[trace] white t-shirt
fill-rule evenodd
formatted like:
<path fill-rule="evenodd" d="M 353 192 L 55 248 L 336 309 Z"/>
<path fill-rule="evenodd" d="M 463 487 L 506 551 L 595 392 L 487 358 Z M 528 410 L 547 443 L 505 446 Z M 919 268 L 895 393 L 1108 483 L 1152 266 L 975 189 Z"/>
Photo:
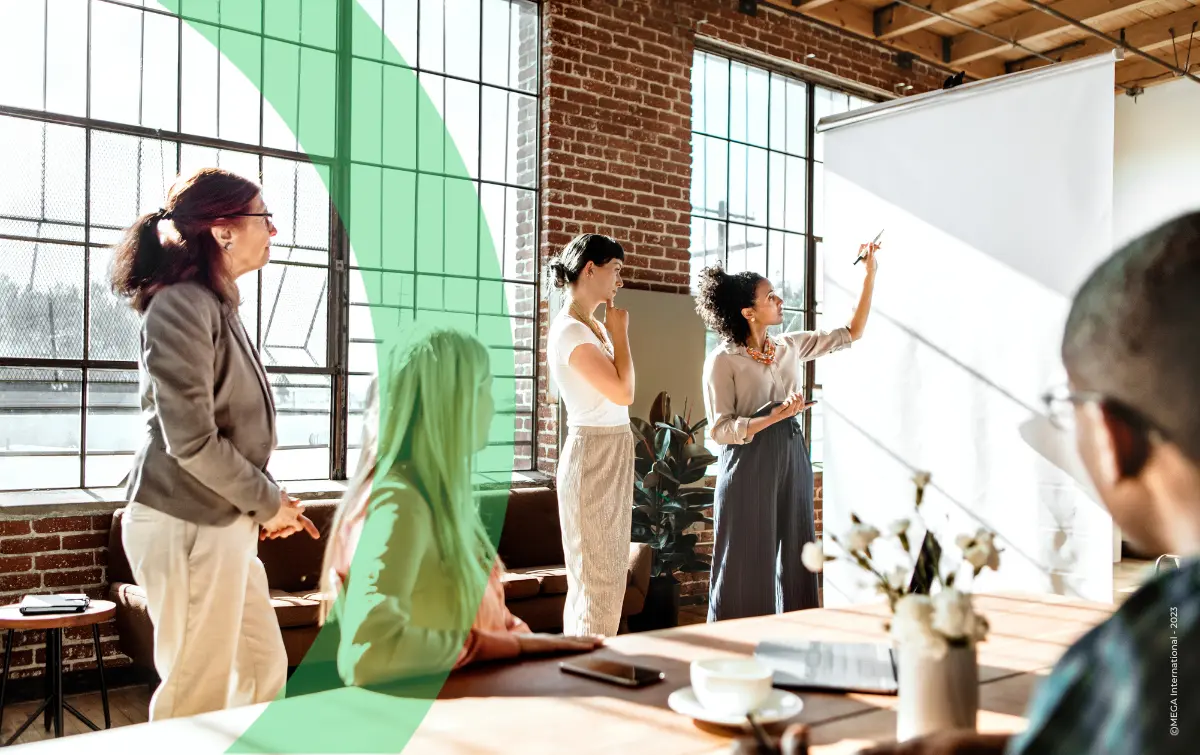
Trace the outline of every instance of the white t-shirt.
<path fill-rule="evenodd" d="M 548 333 L 547 357 L 551 376 L 557 386 L 568 411 L 568 427 L 610 427 L 630 424 L 628 407 L 615 404 L 597 390 L 569 364 L 570 357 L 575 348 L 583 344 L 592 344 L 605 353 L 611 351 L 612 346 L 599 340 L 593 331 L 585 324 L 563 312 L 554 319 Z"/>

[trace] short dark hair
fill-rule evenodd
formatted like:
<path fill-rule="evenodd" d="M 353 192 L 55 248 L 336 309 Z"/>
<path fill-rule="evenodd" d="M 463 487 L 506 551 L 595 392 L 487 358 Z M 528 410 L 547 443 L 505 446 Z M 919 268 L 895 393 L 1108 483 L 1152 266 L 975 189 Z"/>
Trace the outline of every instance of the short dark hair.
<path fill-rule="evenodd" d="M 597 266 L 602 266 L 614 259 L 624 261 L 625 253 L 621 244 L 611 237 L 592 233 L 585 233 L 577 236 L 568 243 L 559 254 L 549 259 L 546 264 L 546 269 L 556 287 L 561 288 L 576 282 L 589 261 Z"/>
<path fill-rule="evenodd" d="M 696 309 L 706 326 L 723 338 L 740 345 L 746 345 L 750 332 L 749 324 L 742 312 L 743 308 L 754 307 L 758 285 L 766 278 L 754 272 L 743 272 L 730 275 L 719 266 L 715 265 L 702 270 L 697 284 Z"/>
<path fill-rule="evenodd" d="M 1062 359 L 1077 388 L 1100 393 L 1142 415 L 1161 430 L 1189 458 L 1200 462 L 1200 350 L 1196 345 L 1200 327 L 1200 211 L 1169 221 L 1119 249 L 1093 272 L 1076 295 L 1066 324 L 1062 346 Z"/>
<path fill-rule="evenodd" d="M 115 246 L 110 281 L 114 292 L 128 299 L 135 311 L 144 312 L 154 294 L 167 285 L 187 281 L 199 282 L 226 301 L 236 297 L 236 287 L 226 268 L 224 254 L 210 230 L 231 215 L 248 211 L 252 201 L 261 191 L 257 184 L 236 174 L 217 168 L 204 168 L 176 181 L 169 191 L 164 207 L 158 211 L 142 215 L 125 232 L 123 239 Z"/>

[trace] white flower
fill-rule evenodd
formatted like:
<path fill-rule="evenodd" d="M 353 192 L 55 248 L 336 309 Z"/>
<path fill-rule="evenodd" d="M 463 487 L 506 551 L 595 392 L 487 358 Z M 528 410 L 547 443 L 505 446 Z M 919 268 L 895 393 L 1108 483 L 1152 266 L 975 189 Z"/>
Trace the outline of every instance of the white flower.
<path fill-rule="evenodd" d="M 911 520 L 905 518 L 894 521 L 889 527 L 887 531 L 889 536 L 897 537 L 907 532 L 911 524 Z"/>
<path fill-rule="evenodd" d="M 956 537 L 955 542 L 958 548 L 965 551 L 974 543 L 974 539 L 971 535 L 961 534 Z"/>
<path fill-rule="evenodd" d="M 933 608 L 932 629 L 949 639 L 976 639 L 980 634 L 986 635 L 987 623 L 975 614 L 970 596 L 954 588 L 946 588 L 932 598 Z"/>
<path fill-rule="evenodd" d="M 949 647 L 946 638 L 934 631 L 932 624 L 933 608 L 931 599 L 926 595 L 910 594 L 901 598 L 896 604 L 895 613 L 891 626 L 891 634 L 898 643 L 917 648 L 936 657 L 942 657 Z"/>
<path fill-rule="evenodd" d="M 908 580 L 908 569 L 902 566 L 897 566 L 887 574 L 887 581 L 889 586 L 898 590 L 904 588 Z"/>
<path fill-rule="evenodd" d="M 930 483 L 931 477 L 931 473 L 927 471 L 920 471 L 915 473 L 912 479 L 915 484 L 919 487 L 926 487 Z"/>
<path fill-rule="evenodd" d="M 993 550 L 980 543 L 975 543 L 964 551 L 964 559 L 976 569 L 980 569 L 987 565 L 991 551 Z"/>
<path fill-rule="evenodd" d="M 870 525 L 860 523 L 852 526 L 852 527 L 846 538 L 847 544 L 847 549 L 852 552 L 865 552 L 872 542 L 879 537 L 880 533 L 876 528 Z"/>
<path fill-rule="evenodd" d="M 808 542 L 803 545 L 801 556 L 801 561 L 805 568 L 812 572 L 821 572 L 826 559 L 823 550 L 823 545 L 819 542 Z"/>

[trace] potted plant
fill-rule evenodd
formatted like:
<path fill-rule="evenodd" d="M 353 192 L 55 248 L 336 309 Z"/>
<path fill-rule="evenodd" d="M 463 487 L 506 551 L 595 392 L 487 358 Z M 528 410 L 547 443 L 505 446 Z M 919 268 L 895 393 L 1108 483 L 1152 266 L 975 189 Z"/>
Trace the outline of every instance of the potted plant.
<path fill-rule="evenodd" d="M 686 531 L 697 523 L 713 523 L 703 512 L 713 504 L 714 488 L 698 484 L 716 459 L 695 436 L 707 425 L 707 418 L 692 426 L 686 402 L 683 416 L 672 416 L 670 398 L 664 391 L 657 396 L 651 407 L 649 422 L 635 417 L 631 422 L 637 435 L 636 474 L 632 519 L 632 538 L 634 542 L 648 543 L 653 550 L 652 574 L 645 606 L 642 612 L 629 618 L 629 628 L 635 632 L 677 626 L 680 585 L 675 575 L 679 572 L 708 572 L 712 559 L 696 552 L 698 535 Z"/>
<path fill-rule="evenodd" d="M 897 717 L 897 739 L 901 741 L 942 729 L 975 728 L 978 705 L 978 676 L 976 644 L 985 639 L 989 628 L 986 619 L 974 611 L 969 589 L 962 586 L 967 573 L 972 582 L 984 568 L 999 569 L 1000 560 L 993 533 L 981 528 L 974 535 L 960 534 L 954 542 L 963 557 L 946 569 L 942 545 L 927 529 L 913 557 L 911 530 L 920 524 L 920 506 L 931 475 L 921 471 L 912 478 L 916 486 L 916 514 L 891 523 L 883 532 L 851 513 L 851 529 L 840 538 L 830 533 L 829 539 L 841 549 L 844 558 L 870 574 L 878 592 L 886 596 L 893 615 L 887 625 L 896 650 L 900 699 Z M 825 562 L 838 559 L 825 553 L 820 543 L 806 543 L 801 560 L 810 571 L 822 571 Z M 882 566 L 885 561 L 895 566 Z"/>

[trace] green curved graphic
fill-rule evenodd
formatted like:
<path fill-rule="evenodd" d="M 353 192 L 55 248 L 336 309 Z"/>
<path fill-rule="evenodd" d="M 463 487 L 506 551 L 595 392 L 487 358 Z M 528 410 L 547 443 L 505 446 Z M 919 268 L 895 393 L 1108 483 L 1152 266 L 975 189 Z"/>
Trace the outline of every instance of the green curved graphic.
<path fill-rule="evenodd" d="M 402 277 L 423 296 L 424 286 L 441 288 L 437 313 L 372 305 L 372 322 L 376 338 L 387 342 L 401 336 L 406 320 L 431 318 L 476 334 L 491 350 L 493 376 L 515 376 L 514 338 L 505 295 L 481 315 L 479 279 L 501 281 L 503 269 L 471 175 L 438 110 L 382 29 L 355 0 L 185 0 L 162 0 L 160 4 L 205 37 L 260 90 L 295 135 L 304 154 L 336 156 L 332 171 L 318 170 L 349 236 L 356 258 L 363 266 L 409 273 Z M 229 749 L 229 753 L 400 753 L 424 718 L 446 678 L 446 673 L 382 693 L 342 687 L 334 663 L 338 641 L 336 624 L 327 624 L 281 694 Z M 491 430 L 492 445 L 481 455 L 487 469 L 512 469 L 516 417 L 502 410 L 516 406 L 515 381 L 499 379 L 493 384 L 498 411 Z M 396 295 L 382 282 L 366 285 L 369 304 L 391 304 Z M 389 66 L 353 57 L 348 53 L 374 45 Z M 488 513 L 489 536 L 498 543 L 504 505 Z M 262 27 L 269 38 L 210 25 L 215 22 L 251 29 Z M 302 47 L 279 40 L 301 37 L 316 47 Z M 378 166 L 351 163 L 351 156 L 367 155 L 364 161 Z M 434 175 L 414 171 L 416 167 L 437 166 Z M 326 64 L 336 54 L 338 67 Z"/>

